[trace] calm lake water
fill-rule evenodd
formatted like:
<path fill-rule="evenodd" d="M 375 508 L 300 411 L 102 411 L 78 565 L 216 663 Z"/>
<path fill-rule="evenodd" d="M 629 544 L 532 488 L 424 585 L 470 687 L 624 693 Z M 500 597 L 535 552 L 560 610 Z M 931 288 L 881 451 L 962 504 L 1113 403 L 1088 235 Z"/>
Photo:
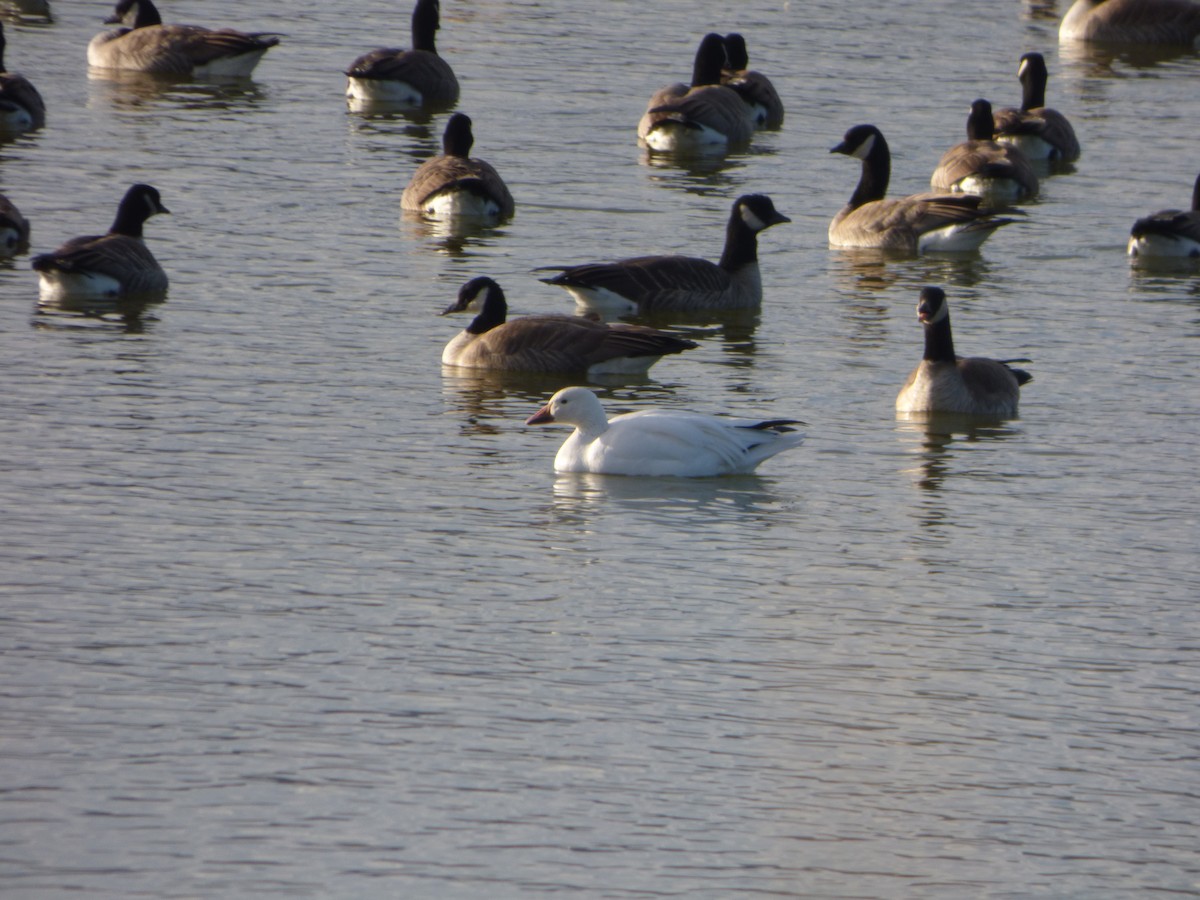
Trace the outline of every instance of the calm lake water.
<path fill-rule="evenodd" d="M 1149 59 L 1059 50 L 1054 4 L 990 3 L 984 19 L 947 0 L 896 2 L 444 2 L 440 48 L 459 75 L 479 154 L 502 171 L 518 202 L 505 227 L 452 237 L 400 217 L 399 194 L 417 163 L 438 149 L 445 114 L 427 120 L 348 113 L 341 71 L 366 48 L 408 43 L 408 4 L 163 2 L 166 20 L 286 33 L 247 83 L 161 85 L 88 79 L 84 49 L 109 7 L 59 0 L 53 23 L 9 21 L 7 63 L 37 83 L 50 109 L 45 130 L 0 146 L 0 187 L 33 221 L 32 253 L 107 227 L 128 184 L 152 182 L 173 214 L 150 220 L 147 241 L 173 279 L 169 297 L 135 324 L 39 310 L 28 254 L 0 268 L 2 548 L 0 552 L 0 879 L 5 897 L 1073 897 L 1200 895 L 1200 636 L 1196 446 L 1200 436 L 1200 273 L 1130 270 L 1123 246 L 1134 218 L 1187 203 L 1197 171 L 1200 54 Z M 442 372 L 440 348 L 466 321 L 436 316 L 467 278 L 491 274 L 506 288 L 513 314 L 571 311 L 569 295 L 537 281 L 533 268 L 667 250 L 717 258 L 731 201 L 743 192 L 767 192 L 792 220 L 761 237 L 765 304 L 753 321 L 690 323 L 698 349 L 660 362 L 646 379 L 598 387 L 611 411 L 660 406 L 806 421 L 809 441 L 748 477 L 694 481 L 554 476 L 551 460 L 566 431 L 522 424 L 561 382 Z M 851 124 L 879 124 L 894 149 L 893 193 L 923 190 L 940 152 L 962 137 L 971 100 L 1018 104 L 1017 58 L 1035 48 L 1049 61 L 1049 103 L 1072 118 L 1084 149 L 1075 171 L 1048 179 L 1027 217 L 967 256 L 895 260 L 828 249 L 825 227 L 857 182 L 858 163 L 828 152 Z M 708 166 L 651 165 L 635 147 L 634 127 L 653 89 L 687 77 L 700 35 L 739 29 L 788 105 L 783 131 L 759 136 L 750 152 Z M 976 428 L 897 421 L 893 397 L 922 350 L 915 298 L 926 283 L 948 290 L 960 353 L 1032 358 L 1019 420 Z"/>

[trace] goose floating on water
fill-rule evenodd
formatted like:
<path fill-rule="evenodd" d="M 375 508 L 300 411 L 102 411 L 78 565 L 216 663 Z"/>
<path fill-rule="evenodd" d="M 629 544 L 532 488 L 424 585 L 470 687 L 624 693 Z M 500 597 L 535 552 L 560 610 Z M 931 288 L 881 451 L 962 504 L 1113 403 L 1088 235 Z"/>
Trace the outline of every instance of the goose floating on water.
<path fill-rule="evenodd" d="M 748 51 L 744 37 L 738 33 L 729 33 L 724 38 L 727 60 L 721 75 L 721 83 L 735 90 L 749 107 L 756 126 L 761 129 L 780 129 L 784 120 L 784 105 L 772 82 L 761 72 L 749 69 Z"/>
<path fill-rule="evenodd" d="M 43 127 L 45 123 L 45 105 L 40 93 L 24 75 L 6 70 L 4 62 L 4 55 L 7 43 L 2 22 L 0 22 L 0 134 L 15 134 Z"/>
<path fill-rule="evenodd" d="M 1194 43 L 1200 34 L 1200 5 L 1189 0 L 1075 0 L 1064 16 L 1059 29 L 1059 41 L 1085 41 L 1101 43 L 1187 45 Z"/>
<path fill-rule="evenodd" d="M 451 67 L 436 51 L 436 33 L 440 26 L 440 6 L 438 0 L 417 0 L 411 19 L 412 49 L 380 48 L 359 56 L 345 73 L 348 77 L 346 95 L 352 101 L 393 103 L 432 109 L 447 109 L 459 100 L 459 84 Z"/>
<path fill-rule="evenodd" d="M 247 33 L 229 29 L 213 29 L 191 25 L 164 25 L 159 12 L 151 0 L 120 0 L 106 24 L 121 23 L 122 27 L 99 34 L 90 41 L 87 52 L 88 64 L 95 68 L 137 71 L 153 75 L 239 77 L 248 77 L 264 54 L 279 43 L 279 36 L 268 33 Z"/>
<path fill-rule="evenodd" d="M 1027 362 L 1023 360 L 1003 361 L 979 357 L 959 358 L 955 353 L 950 324 L 949 310 L 944 291 L 936 287 L 926 287 L 921 292 L 916 312 L 925 332 L 925 352 L 922 360 L 913 370 L 897 396 L 895 406 L 898 413 L 933 413 L 1013 417 L 1017 415 L 1020 386 L 1032 380 L 1032 376 L 1024 370 L 1012 368 L 1008 362 Z"/>
<path fill-rule="evenodd" d="M 483 159 L 469 157 L 474 141 L 471 118 L 462 113 L 455 113 L 449 118 L 443 134 L 443 154 L 427 160 L 417 168 L 401 196 L 402 209 L 439 219 L 470 218 L 497 222 L 512 216 L 515 210 L 515 202 L 504 181 L 494 167 Z"/>
<path fill-rule="evenodd" d="M 663 312 L 702 312 L 756 309 L 762 305 L 762 286 L 757 255 L 757 237 L 760 232 L 774 225 L 792 221 L 777 210 L 769 197 L 761 193 L 740 196 L 734 203 L 727 223 L 724 250 L 719 262 L 678 255 L 653 255 L 567 267 L 541 267 L 550 270 L 560 270 L 560 274 L 543 281 L 564 288 L 574 296 L 579 307 L 609 315 L 652 314 Z"/>
<path fill-rule="evenodd" d="M 1194 184 L 1191 210 L 1165 209 L 1139 219 L 1133 225 L 1127 247 L 1128 254 L 1134 258 L 1183 258 L 1200 259 L 1200 175 Z"/>
<path fill-rule="evenodd" d="M 752 472 L 764 460 L 803 443 L 804 434 L 793 429 L 796 419 L 749 422 L 679 410 L 645 410 L 608 418 L 596 394 L 583 387 L 569 387 L 557 392 L 544 407 L 528 418 L 526 424 L 559 423 L 576 427 L 557 452 L 554 464 L 555 472 L 643 476 L 703 477 Z"/>
<path fill-rule="evenodd" d="M 143 241 L 143 225 L 150 216 L 170 212 L 162 203 L 158 190 L 148 184 L 133 184 L 120 202 L 115 220 L 106 234 L 82 236 L 70 239 L 52 252 L 35 256 L 30 263 L 40 275 L 41 301 L 49 303 L 95 300 L 109 300 L 132 296 L 165 294 L 168 287 L 167 275 Z"/>
<path fill-rule="evenodd" d="M 848 203 L 833 218 L 827 231 L 831 246 L 850 248 L 872 248 L 910 252 L 975 250 L 998 228 L 1016 220 L 998 215 L 998 210 L 986 206 L 980 196 L 966 193 L 923 193 L 895 199 L 886 199 L 891 167 L 890 150 L 880 130 L 874 125 L 865 124 L 852 127 L 831 151 L 862 160 L 862 171 L 859 182 Z"/>
<path fill-rule="evenodd" d="M 694 342 L 654 328 L 625 324 L 606 324 L 590 318 L 560 315 L 533 315 L 507 319 L 507 299 L 495 279 L 486 276 L 472 279 L 461 287 L 456 301 L 442 315 L 471 311 L 477 314 L 469 326 L 446 345 L 442 355 L 442 364 L 514 372 L 584 374 L 589 376 L 644 373 L 664 355 L 678 353 L 697 346 Z"/>
<path fill-rule="evenodd" d="M 933 189 L 978 194 L 988 203 L 999 206 L 1010 206 L 1018 201 L 1035 197 L 1039 189 L 1039 181 L 1031 163 L 1019 147 L 997 142 L 994 138 L 993 108 L 987 100 L 977 99 L 972 103 L 967 123 L 967 140 L 952 147 L 943 154 L 931 178 L 930 184 Z"/>
<path fill-rule="evenodd" d="M 1045 93 L 1048 80 L 1048 73 L 1044 58 L 1041 53 L 1032 52 L 1021 55 L 1017 76 L 1022 84 L 1023 96 L 1020 108 L 1005 107 L 994 113 L 996 141 L 1016 145 L 1031 159 L 1041 159 L 1053 162 L 1070 162 L 1079 158 L 1080 146 L 1072 125 L 1064 115 L 1056 110 L 1045 106 Z"/>

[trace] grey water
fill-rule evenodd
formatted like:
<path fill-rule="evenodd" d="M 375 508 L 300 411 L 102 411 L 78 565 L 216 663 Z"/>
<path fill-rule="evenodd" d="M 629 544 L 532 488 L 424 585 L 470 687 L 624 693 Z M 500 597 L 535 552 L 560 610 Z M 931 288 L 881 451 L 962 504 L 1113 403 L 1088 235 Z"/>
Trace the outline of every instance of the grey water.
<path fill-rule="evenodd" d="M 444 118 L 349 112 L 341 72 L 363 50 L 408 43 L 409 4 L 162 2 L 166 20 L 284 33 L 248 82 L 166 83 L 90 77 L 83 52 L 109 7 L 57 0 L 52 22 L 8 19 L 6 64 L 32 78 L 49 106 L 46 129 L 0 145 L 0 187 L 33 222 L 32 254 L 107 227 L 128 184 L 152 182 L 173 214 L 149 220 L 146 240 L 172 279 L 168 298 L 136 318 L 41 309 L 28 254 L 0 266 L 0 891 L 6 897 L 1119 897 L 1200 894 L 1200 636 L 1196 446 L 1200 433 L 1200 272 L 1130 268 L 1123 246 L 1134 218 L 1188 202 L 1197 170 L 1200 55 L 1072 52 L 1057 45 L 1055 3 L 836 2 L 444 2 L 439 47 L 459 76 L 479 155 L 498 167 L 518 201 L 511 223 L 455 235 L 400 216 L 399 194 L 418 161 L 437 151 Z M 805 421 L 809 441 L 744 478 L 685 480 L 554 476 L 551 460 L 566 431 L 522 424 L 562 381 L 443 372 L 439 352 L 465 321 L 437 316 L 467 278 L 490 274 L 505 287 L 513 314 L 572 311 L 568 295 L 538 281 L 534 268 L 664 251 L 717 258 L 734 197 L 763 191 L 793 220 L 762 234 L 763 310 L 750 320 L 682 323 L 699 348 L 661 361 L 646 378 L 594 386 L 611 412 L 658 406 Z M 855 186 L 859 164 L 828 151 L 854 123 L 877 123 L 893 146 L 893 193 L 922 191 L 941 151 L 962 138 L 971 100 L 1018 104 L 1017 59 L 1030 49 L 1047 55 L 1050 103 L 1073 119 L 1084 156 L 976 253 L 908 259 L 830 250 L 825 227 Z M 634 127 L 652 91 L 687 76 L 700 35 L 738 30 L 788 106 L 783 130 L 758 136 L 749 152 L 701 165 L 649 160 L 635 145 Z M 922 423 L 896 419 L 893 397 L 922 350 L 914 303 L 926 283 L 947 289 L 960 353 L 1032 359 L 1019 419 L 1000 423 Z"/>

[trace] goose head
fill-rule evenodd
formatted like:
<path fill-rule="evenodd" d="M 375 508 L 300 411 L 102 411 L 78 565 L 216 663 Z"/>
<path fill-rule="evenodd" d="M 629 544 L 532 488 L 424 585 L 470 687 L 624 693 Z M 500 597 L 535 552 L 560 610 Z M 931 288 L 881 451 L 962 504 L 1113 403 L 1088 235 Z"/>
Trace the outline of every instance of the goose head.
<path fill-rule="evenodd" d="M 119 204 L 117 215 L 109 233 L 119 234 L 141 238 L 144 222 L 155 214 L 167 214 L 171 213 L 162 203 L 159 191 L 151 185 L 139 183 L 130 187 Z"/>
<path fill-rule="evenodd" d="M 526 420 L 527 425 L 556 423 L 574 426 L 582 431 L 589 432 L 601 432 L 607 428 L 607 417 L 597 396 L 587 388 L 575 386 L 562 389 L 553 395 L 548 403 Z"/>
<path fill-rule="evenodd" d="M 131 28 L 138 28 L 162 24 L 161 15 L 151 0 L 119 0 L 112 14 L 104 20 L 105 24 L 119 24 Z"/>
<path fill-rule="evenodd" d="M 695 55 L 691 87 L 720 84 L 722 69 L 726 67 L 726 49 L 725 38 L 715 32 L 704 35 Z"/>
<path fill-rule="evenodd" d="M 456 301 L 447 307 L 440 315 L 448 315 L 465 312 L 481 313 L 486 310 L 493 313 L 499 312 L 502 318 L 507 309 L 506 299 L 503 290 L 495 280 L 485 275 L 470 280 L 460 287 Z"/>
<path fill-rule="evenodd" d="M 838 153 L 862 160 L 875 157 L 881 152 L 888 153 L 888 148 L 882 133 L 875 125 L 863 124 L 854 126 L 846 132 L 841 143 L 830 149 L 830 153 Z"/>
<path fill-rule="evenodd" d="M 967 122 L 967 139 L 975 141 L 989 141 L 993 139 L 995 130 L 993 109 L 989 101 L 982 99 L 977 99 L 971 104 L 969 116 Z"/>
<path fill-rule="evenodd" d="M 736 72 L 747 69 L 749 65 L 747 46 L 744 37 L 738 33 L 731 33 L 726 35 L 724 39 L 726 54 L 726 68 Z"/>
<path fill-rule="evenodd" d="M 770 197 L 764 194 L 747 194 L 740 197 L 736 200 L 733 209 L 733 215 L 754 233 L 758 233 L 776 224 L 788 223 L 792 220 L 776 210 Z"/>
<path fill-rule="evenodd" d="M 469 157 L 470 151 L 473 145 L 472 119 L 464 113 L 454 113 L 447 122 L 443 136 L 443 155 L 465 158 Z"/>
<path fill-rule="evenodd" d="M 924 326 L 929 326 L 946 319 L 949 314 L 945 293 L 941 288 L 929 286 L 922 289 L 916 309 L 918 320 Z"/>

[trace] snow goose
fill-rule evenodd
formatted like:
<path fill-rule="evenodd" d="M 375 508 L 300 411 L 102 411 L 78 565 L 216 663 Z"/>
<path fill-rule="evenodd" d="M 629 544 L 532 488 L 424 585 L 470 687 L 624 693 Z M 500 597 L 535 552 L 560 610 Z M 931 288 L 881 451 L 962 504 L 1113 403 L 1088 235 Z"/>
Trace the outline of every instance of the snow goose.
<path fill-rule="evenodd" d="M 43 127 L 45 123 L 45 108 L 43 100 L 38 91 L 26 77 L 18 73 L 6 71 L 4 63 L 4 53 L 6 46 L 6 39 L 2 22 L 0 22 L 0 133 L 15 134 Z"/>
<path fill-rule="evenodd" d="M 24 251 L 28 245 L 30 233 L 30 227 L 29 223 L 16 206 L 5 196 L 0 193 L 0 258 L 7 258 Z"/>
<path fill-rule="evenodd" d="M 150 216 L 170 212 L 162 203 L 157 189 L 147 184 L 134 184 L 128 190 L 119 205 L 116 217 L 107 234 L 74 237 L 52 252 L 34 256 L 31 267 L 39 273 L 42 302 L 57 303 L 85 300 L 106 300 L 134 295 L 145 296 L 165 294 L 168 286 L 168 277 L 143 241 L 143 225 Z"/>
<path fill-rule="evenodd" d="M 1200 175 L 1194 185 L 1191 209 L 1187 211 L 1175 209 L 1162 210 L 1137 220 L 1133 226 L 1127 248 L 1128 254 L 1134 258 L 1170 257 L 1177 258 L 1200 258 Z"/>
<path fill-rule="evenodd" d="M 157 75 L 237 77 L 249 76 L 266 51 L 280 42 L 278 36 L 267 33 L 246 33 L 230 29 L 214 29 L 190 25 L 163 25 L 159 12 L 151 0 L 121 0 L 116 5 L 114 14 L 105 20 L 107 24 L 122 24 L 120 28 L 101 33 L 90 41 L 87 52 L 88 62 L 91 67 L 136 71 Z"/>
<path fill-rule="evenodd" d="M 1056 110 L 1045 106 L 1045 94 L 1049 73 L 1041 53 L 1032 52 L 1021 55 L 1017 75 L 1024 91 L 1020 109 L 1006 107 L 995 112 L 994 121 L 997 141 L 1016 145 L 1031 159 L 1068 162 L 1079 159 L 1080 147 L 1072 125 L 1064 115 Z"/>
<path fill-rule="evenodd" d="M 763 460 L 802 443 L 805 435 L 789 427 L 800 423 L 795 420 L 748 422 L 678 410 L 645 410 L 608 418 L 596 394 L 583 387 L 569 387 L 557 392 L 544 407 L 528 418 L 526 424 L 562 423 L 576 428 L 556 453 L 555 472 L 621 475 L 699 477 L 751 473 Z"/>
<path fill-rule="evenodd" d="M 975 194 L 923 193 L 896 199 L 885 199 L 890 176 L 890 149 L 877 126 L 865 124 L 852 127 L 831 151 L 862 160 L 862 171 L 859 182 L 848 203 L 832 219 L 828 232 L 830 244 L 835 247 L 884 249 L 910 252 L 975 250 L 998 228 L 1016 220 L 997 216 L 997 210 L 984 206 L 982 198 Z"/>
<path fill-rule="evenodd" d="M 924 327 L 925 347 L 923 359 L 912 371 L 896 399 L 896 411 L 902 413 L 939 413 L 1011 417 L 1017 415 L 1020 386 L 1033 379 L 1028 372 L 1010 367 L 1009 362 L 1028 362 L 1024 360 L 1002 361 L 979 357 L 959 358 L 955 353 L 950 324 L 949 310 L 944 291 L 936 287 L 926 287 L 921 292 L 917 307 L 918 319 Z"/>
<path fill-rule="evenodd" d="M 938 190 L 978 194 L 990 205 L 1009 206 L 1020 200 L 1032 198 L 1039 192 L 1039 182 L 1031 162 L 1018 147 L 995 141 L 992 106 L 987 100 L 977 99 L 972 103 L 967 123 L 967 140 L 952 147 L 943 154 L 931 178 L 931 188 Z"/>
<path fill-rule="evenodd" d="M 457 300 L 442 315 L 471 311 L 477 314 L 468 327 L 445 346 L 442 356 L 443 365 L 536 373 L 571 373 L 592 376 L 611 374 L 642 374 L 664 355 L 678 353 L 697 346 L 694 342 L 654 328 L 624 324 L 609 325 L 593 319 L 559 315 L 533 315 L 507 320 L 507 302 L 501 286 L 490 277 L 476 277 L 460 287 Z"/>
<path fill-rule="evenodd" d="M 394 103 L 430 109 L 446 109 L 454 105 L 459 98 L 460 88 L 452 67 L 437 53 L 435 40 L 440 24 L 440 0 L 417 0 L 411 19 L 412 48 L 407 50 L 395 48 L 380 48 L 359 56 L 345 73 L 348 77 L 346 93 L 349 101 Z"/>
<path fill-rule="evenodd" d="M 722 71 L 726 63 L 725 40 L 720 34 L 710 33 L 703 38 L 695 56 L 691 84 L 672 84 L 657 91 L 651 98 L 637 128 L 638 144 L 654 151 L 670 153 L 721 152 L 731 147 L 748 143 L 756 127 L 750 109 L 735 90 L 722 84 Z"/>
<path fill-rule="evenodd" d="M 748 51 L 744 37 L 736 32 L 724 37 L 727 60 L 721 75 L 721 82 L 735 90 L 750 107 L 752 116 L 758 128 L 777 129 L 782 126 L 784 118 L 783 103 L 771 81 L 762 73 L 749 69 Z"/>
<path fill-rule="evenodd" d="M 560 271 L 559 275 L 542 280 L 549 284 L 563 287 L 574 296 L 579 307 L 608 315 L 647 314 L 670 312 L 730 311 L 759 308 L 762 300 L 762 287 L 757 255 L 757 236 L 762 230 L 791 220 L 777 211 L 769 197 L 760 193 L 740 196 L 733 205 L 727 225 L 724 251 L 718 263 L 699 258 L 676 255 L 655 255 L 567 267 L 541 267 Z"/>
<path fill-rule="evenodd" d="M 1059 41 L 1087 41 L 1101 43 L 1125 43 L 1190 45 L 1200 36 L 1200 5 L 1187 0 L 1075 0 L 1064 16 L 1059 29 Z"/>
<path fill-rule="evenodd" d="M 497 221 L 511 217 L 515 210 L 515 203 L 505 183 L 494 167 L 486 161 L 468 156 L 474 142 L 471 119 L 463 113 L 455 113 L 449 118 L 443 134 L 443 154 L 427 160 L 415 171 L 402 194 L 402 209 L 440 219 L 461 217 Z"/>

